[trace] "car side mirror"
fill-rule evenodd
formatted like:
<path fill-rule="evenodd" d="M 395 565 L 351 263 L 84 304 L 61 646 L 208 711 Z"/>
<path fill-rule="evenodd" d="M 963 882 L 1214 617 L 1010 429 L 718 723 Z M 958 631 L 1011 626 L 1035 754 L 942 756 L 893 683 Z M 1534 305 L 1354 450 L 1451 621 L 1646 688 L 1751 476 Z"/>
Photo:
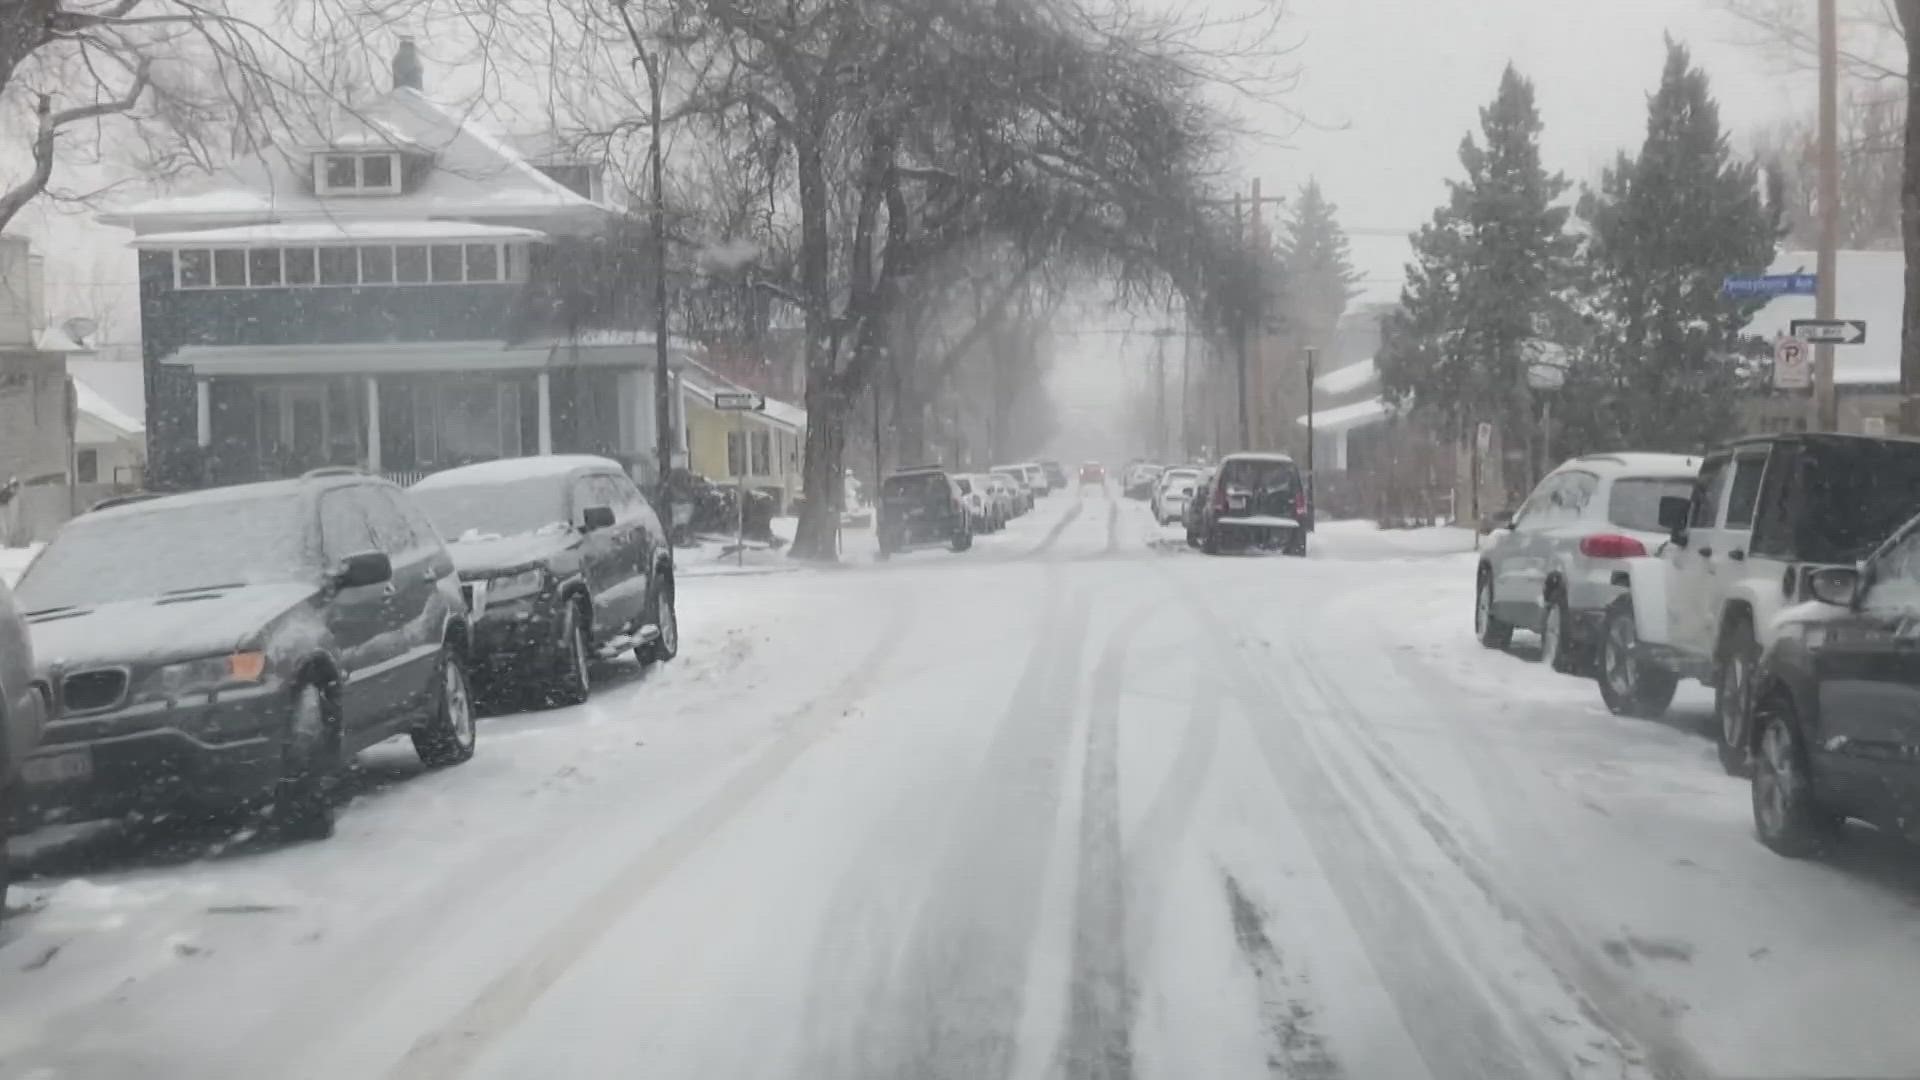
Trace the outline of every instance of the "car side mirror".
<path fill-rule="evenodd" d="M 612 527 L 615 523 L 615 516 L 612 508 L 607 506 L 595 506 L 584 509 L 582 516 L 582 531 L 590 532 Z"/>
<path fill-rule="evenodd" d="M 1510 510 L 1503 510 L 1489 514 L 1486 524 L 1486 531 L 1490 532 L 1495 530 L 1512 528 L 1516 519 L 1516 514 Z"/>
<path fill-rule="evenodd" d="M 1669 533 L 1677 540 L 1685 532 L 1691 511 L 1691 499 L 1686 496 L 1661 496 L 1658 507 L 1658 523 L 1661 529 Z"/>
<path fill-rule="evenodd" d="M 1815 570 L 1809 574 L 1807 581 L 1809 594 L 1816 600 L 1831 605 L 1852 608 L 1857 606 L 1869 580 L 1863 570 L 1843 567 L 1830 567 Z"/>
<path fill-rule="evenodd" d="M 392 576 L 391 560 L 387 554 L 379 551 L 368 551 L 346 556 L 334 578 L 336 586 L 343 589 L 380 584 L 389 581 Z"/>

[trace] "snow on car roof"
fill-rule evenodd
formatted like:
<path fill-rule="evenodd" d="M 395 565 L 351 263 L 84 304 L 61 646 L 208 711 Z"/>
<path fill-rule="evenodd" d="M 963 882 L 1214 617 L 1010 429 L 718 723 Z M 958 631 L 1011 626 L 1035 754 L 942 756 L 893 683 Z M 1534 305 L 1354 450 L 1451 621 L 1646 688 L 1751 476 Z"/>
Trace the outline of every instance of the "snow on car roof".
<path fill-rule="evenodd" d="M 1602 470 L 1616 473 L 1629 472 L 1692 477 L 1698 472 L 1700 460 L 1698 456 L 1647 452 L 1617 452 L 1585 455 L 1562 464 L 1561 468 L 1580 466 L 1590 470 L 1597 466 Z"/>
<path fill-rule="evenodd" d="M 1276 452 L 1235 452 L 1227 455 L 1221 459 L 1223 463 L 1228 461 L 1243 460 L 1276 461 L 1290 463 L 1295 460 L 1289 455 Z"/>
<path fill-rule="evenodd" d="M 413 489 L 434 489 L 447 487 L 509 483 L 518 481 L 563 476 L 578 469 L 591 468 L 625 472 L 616 461 L 595 455 L 573 454 L 569 455 L 541 455 L 502 459 L 462 466 L 430 474 L 414 484 Z"/>

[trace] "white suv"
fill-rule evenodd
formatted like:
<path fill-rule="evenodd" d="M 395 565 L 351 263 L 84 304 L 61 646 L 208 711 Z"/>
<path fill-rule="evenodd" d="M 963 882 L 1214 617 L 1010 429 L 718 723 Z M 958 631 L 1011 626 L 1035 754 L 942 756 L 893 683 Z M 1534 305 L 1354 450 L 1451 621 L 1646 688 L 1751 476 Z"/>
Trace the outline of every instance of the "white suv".
<path fill-rule="evenodd" d="M 1783 608 L 1811 598 L 1809 576 L 1821 567 L 1855 566 L 1920 509 L 1920 441 L 1832 434 L 1787 434 L 1742 439 L 1707 456 L 1688 497 L 1663 499 L 1659 517 L 1672 536 L 1656 557 L 1626 559 L 1614 576 L 1628 591 L 1610 606 L 1604 623 L 1598 679 L 1604 701 L 1617 714 L 1652 717 L 1665 712 L 1679 678 L 1696 678 L 1713 687 L 1721 759 L 1728 772 L 1742 774 L 1748 769 L 1750 700 L 1754 671 L 1763 649 L 1779 635 L 1776 617 Z"/>
<path fill-rule="evenodd" d="M 1700 458 L 1652 453 L 1594 454 L 1569 460 L 1543 479 L 1516 514 L 1495 518 L 1502 526 L 1480 558 L 1476 583 L 1475 630 L 1483 645 L 1504 649 L 1517 626 L 1541 634 L 1542 659 L 1558 671 L 1573 673 L 1589 668 L 1606 610 L 1623 589 L 1612 581 L 1622 559 L 1650 554 L 1667 539 L 1657 521 L 1662 496 L 1686 497 L 1700 468 Z"/>

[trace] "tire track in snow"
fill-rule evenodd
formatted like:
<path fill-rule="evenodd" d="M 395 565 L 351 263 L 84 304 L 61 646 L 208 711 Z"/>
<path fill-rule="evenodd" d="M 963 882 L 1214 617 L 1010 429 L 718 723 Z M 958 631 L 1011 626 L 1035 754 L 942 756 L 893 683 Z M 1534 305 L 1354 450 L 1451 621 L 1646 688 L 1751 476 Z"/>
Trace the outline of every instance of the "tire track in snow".
<path fill-rule="evenodd" d="M 1076 501 L 1058 521 L 1052 526 L 1039 543 L 1025 553 L 1021 558 L 1036 558 L 1048 552 L 1064 532 L 1081 514 L 1083 507 L 1081 502 Z"/>
<path fill-rule="evenodd" d="M 1074 727 L 1082 645 L 1090 615 L 1085 595 L 1062 596 L 1061 574 L 1047 574 L 1047 598 L 1034 649 L 979 769 L 946 854 L 928 886 L 928 897 L 904 949 L 890 995 L 861 1018 L 860 1030 L 833 1070 L 819 1074 L 839 1080 L 993 1080 L 1007 1076 L 1015 1063 L 1025 1006 L 1027 976 L 1063 784 L 1062 769 Z"/>
<path fill-rule="evenodd" d="M 1131 1046 L 1132 990 L 1127 973 L 1126 907 L 1119 818 L 1118 713 L 1128 651 L 1141 625 L 1139 609 L 1129 613 L 1109 639 L 1095 668 L 1090 699 L 1079 836 L 1075 926 L 1067 1029 L 1062 1054 L 1063 1073 L 1070 1080 L 1130 1080 L 1134 1072 Z M 1109 513 L 1110 529 L 1118 513 Z"/>
<path fill-rule="evenodd" d="M 497 974 L 460 1012 L 435 1029 L 423 1033 L 386 1075 L 387 1080 L 450 1080 L 467 1074 L 497 1038 L 507 1032 L 617 923 L 707 841 L 745 811 L 806 751 L 836 730 L 838 721 L 868 690 L 906 634 L 914 609 L 902 600 L 890 609 L 888 626 L 852 673 L 823 695 L 793 711 L 772 726 L 784 732 L 735 772 L 708 798 L 565 917 L 512 966 Z"/>
<path fill-rule="evenodd" d="M 1194 688 L 1186 731 L 1168 774 L 1145 811 L 1126 859 L 1129 902 L 1129 946 L 1133 956 L 1148 957 L 1158 931 L 1159 915 L 1165 892 L 1164 877 L 1189 826 L 1212 767 L 1218 742 L 1223 695 L 1218 682 L 1205 664 L 1194 665 Z"/>

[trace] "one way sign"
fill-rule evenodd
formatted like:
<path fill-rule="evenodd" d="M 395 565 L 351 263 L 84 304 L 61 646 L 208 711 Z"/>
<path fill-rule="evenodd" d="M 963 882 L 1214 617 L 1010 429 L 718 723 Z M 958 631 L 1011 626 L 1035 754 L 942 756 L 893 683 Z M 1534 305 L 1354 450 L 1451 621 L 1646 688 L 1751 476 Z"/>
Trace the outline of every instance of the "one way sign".
<path fill-rule="evenodd" d="M 1791 337 L 1810 343 L 1851 345 L 1863 343 L 1866 338 L 1866 322 L 1862 320 L 1836 320 L 1796 319 L 1791 321 L 1790 328 Z"/>

